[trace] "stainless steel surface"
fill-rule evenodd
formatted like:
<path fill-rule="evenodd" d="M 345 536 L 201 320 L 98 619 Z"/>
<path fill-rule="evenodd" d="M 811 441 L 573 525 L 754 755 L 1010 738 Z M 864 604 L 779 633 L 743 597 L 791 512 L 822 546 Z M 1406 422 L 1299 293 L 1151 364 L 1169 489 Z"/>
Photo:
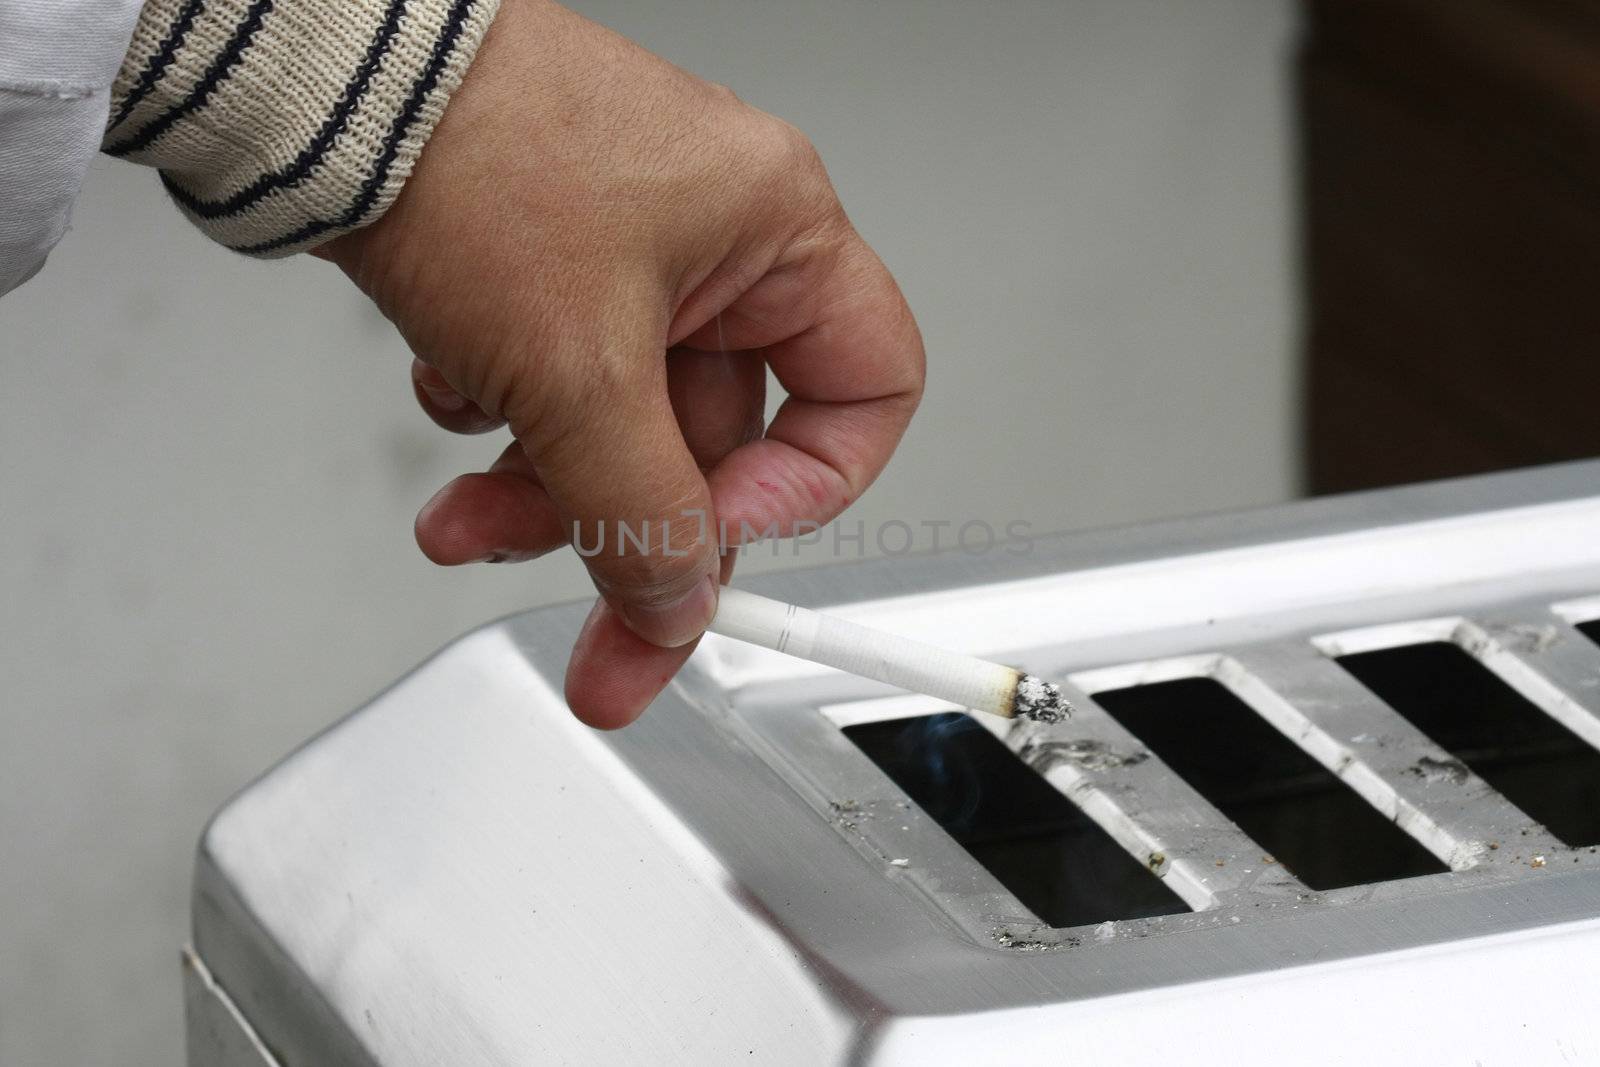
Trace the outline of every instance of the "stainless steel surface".
<path fill-rule="evenodd" d="M 1309 643 L 1270 646 L 1242 651 L 1232 672 L 1235 688 L 1248 702 L 1369 802 L 1424 845 L 1453 870 L 1462 870 L 1500 858 L 1513 859 L 1512 849 L 1502 858 L 1489 842 L 1519 841 L 1536 855 L 1558 847 L 1540 827 Z M 1452 767 L 1453 775 L 1430 780 L 1412 771 L 1423 758 Z"/>
<path fill-rule="evenodd" d="M 260 1041 L 249 1022 L 241 1015 L 227 994 L 216 984 L 202 961 L 191 951 L 185 950 L 181 957 L 183 976 L 188 1055 L 191 1064 L 204 1064 L 208 1067 L 283 1067 Z"/>
<path fill-rule="evenodd" d="M 1600 855 L 1564 846 L 1473 774 L 1428 782 L 1407 769 L 1445 754 L 1328 660 L 1330 655 L 1428 640 L 1451 640 L 1584 738 L 1600 740 L 1600 650 L 1572 627 L 1600 615 L 1600 462 L 1039 542 L 1030 555 L 943 556 L 778 575 L 752 584 L 757 591 L 1064 680 L 1083 714 L 1060 726 L 997 723 L 998 735 L 1193 907 L 1193 913 L 1062 930 L 1044 926 L 841 734 L 841 725 L 941 711 L 941 704 L 714 637 L 637 727 L 604 736 L 574 724 L 559 697 L 565 655 L 585 609 L 576 605 L 511 618 L 466 637 L 244 791 L 208 828 L 196 869 L 194 945 L 208 972 L 283 1064 L 764 1063 L 1107 1062 L 1283 1062 L 1551 1063 L 1600 1061 L 1591 994 L 1600 978 Z M 1095 692 L 1195 675 L 1215 678 L 1451 868 L 1438 875 L 1312 893 L 1157 759 L 1117 760 L 1141 746 L 1095 704 Z"/>

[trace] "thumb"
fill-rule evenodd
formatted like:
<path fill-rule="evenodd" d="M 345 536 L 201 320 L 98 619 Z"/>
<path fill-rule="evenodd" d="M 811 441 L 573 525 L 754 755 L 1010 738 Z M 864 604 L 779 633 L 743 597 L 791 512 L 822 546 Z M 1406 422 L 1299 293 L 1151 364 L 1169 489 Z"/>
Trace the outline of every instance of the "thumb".
<path fill-rule="evenodd" d="M 611 353 L 582 353 L 553 362 L 582 379 L 549 388 L 534 418 L 512 420 L 517 436 L 562 518 L 564 530 L 587 567 L 599 592 L 637 635 L 660 647 L 678 647 L 702 635 L 716 608 L 719 565 L 717 526 L 706 481 L 685 443 L 668 398 L 663 348 L 624 356 Z"/>

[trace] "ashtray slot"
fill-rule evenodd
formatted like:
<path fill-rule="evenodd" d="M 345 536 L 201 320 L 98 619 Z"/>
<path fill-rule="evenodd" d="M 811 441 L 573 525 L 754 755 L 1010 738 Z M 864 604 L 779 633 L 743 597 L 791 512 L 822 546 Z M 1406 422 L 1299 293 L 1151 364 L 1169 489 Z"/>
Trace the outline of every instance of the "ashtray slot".
<path fill-rule="evenodd" d="M 850 724 L 841 731 L 910 798 L 1025 906 L 1053 928 L 1188 912 L 1189 908 L 1151 871 L 992 734 L 964 713 L 950 713 Z"/>
<path fill-rule="evenodd" d="M 1221 683 L 1210 677 L 1191 677 L 1094 693 L 1095 702 L 1296 877 L 1313 889 L 1323 890 L 1443 872 L 1447 867 L 1411 836 L 1402 831 Z"/>
<path fill-rule="evenodd" d="M 1437 641 L 1372 650 L 1337 657 L 1337 662 L 1363 685 L 1453 757 L 1570 847 L 1600 844 L 1600 753 L 1455 643 Z M 1434 773 L 1455 774 L 1450 765 L 1440 765 Z"/>
<path fill-rule="evenodd" d="M 1588 622 L 1577 624 L 1576 628 L 1592 641 L 1600 646 L 1600 619 Z"/>

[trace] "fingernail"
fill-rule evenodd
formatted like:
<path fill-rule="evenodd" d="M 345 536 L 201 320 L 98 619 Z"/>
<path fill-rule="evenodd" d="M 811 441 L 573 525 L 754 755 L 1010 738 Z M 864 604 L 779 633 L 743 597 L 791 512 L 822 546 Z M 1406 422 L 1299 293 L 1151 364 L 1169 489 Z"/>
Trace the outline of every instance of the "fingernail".
<path fill-rule="evenodd" d="M 622 614 L 629 627 L 646 640 L 661 647 L 678 647 L 699 638 L 709 624 L 716 609 L 716 585 L 712 575 L 707 575 L 689 590 L 674 601 L 653 605 L 626 604 L 622 606 Z"/>
<path fill-rule="evenodd" d="M 450 388 L 436 388 L 423 381 L 418 381 L 418 386 L 427 396 L 433 405 L 443 411 L 452 413 L 464 410 L 470 402 L 468 398 Z"/>

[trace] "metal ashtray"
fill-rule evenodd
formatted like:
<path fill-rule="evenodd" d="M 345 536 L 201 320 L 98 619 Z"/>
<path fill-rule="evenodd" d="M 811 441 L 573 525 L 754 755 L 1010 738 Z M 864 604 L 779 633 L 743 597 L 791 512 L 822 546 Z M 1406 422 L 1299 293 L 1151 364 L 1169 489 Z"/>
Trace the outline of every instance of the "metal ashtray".
<path fill-rule="evenodd" d="M 1600 463 L 1587 463 L 1036 542 L 1030 555 L 947 555 L 785 574 L 752 583 L 756 591 L 1058 678 L 1081 713 L 1058 725 L 987 720 L 796 660 L 712 637 L 636 727 L 601 735 L 573 722 L 561 699 L 562 673 L 581 605 L 528 613 L 466 636 L 246 789 L 208 827 L 198 857 L 188 978 L 191 1063 L 230 1066 L 577 1063 L 1485 1063 L 1600 1062 L 1593 1004 L 1600 962 Z"/>

